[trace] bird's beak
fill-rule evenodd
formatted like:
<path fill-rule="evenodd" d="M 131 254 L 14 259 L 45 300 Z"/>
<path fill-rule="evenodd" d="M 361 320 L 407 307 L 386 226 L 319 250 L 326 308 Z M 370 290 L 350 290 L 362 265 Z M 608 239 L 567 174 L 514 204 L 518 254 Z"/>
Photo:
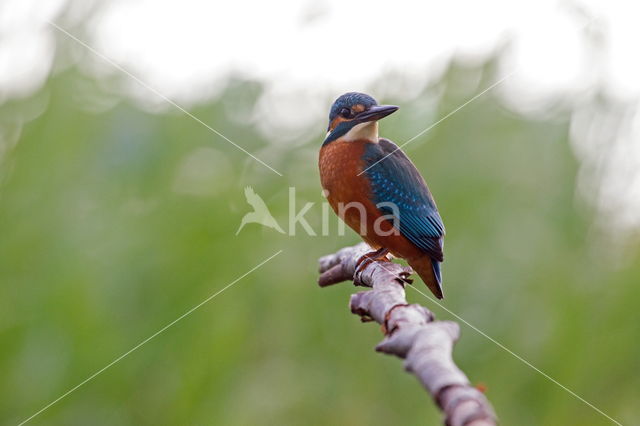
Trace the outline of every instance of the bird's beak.
<path fill-rule="evenodd" d="M 367 110 L 360 113 L 355 117 L 354 121 L 361 123 L 372 121 L 376 121 L 381 119 L 391 114 L 399 109 L 399 107 L 394 105 L 378 105 L 372 107 Z"/>

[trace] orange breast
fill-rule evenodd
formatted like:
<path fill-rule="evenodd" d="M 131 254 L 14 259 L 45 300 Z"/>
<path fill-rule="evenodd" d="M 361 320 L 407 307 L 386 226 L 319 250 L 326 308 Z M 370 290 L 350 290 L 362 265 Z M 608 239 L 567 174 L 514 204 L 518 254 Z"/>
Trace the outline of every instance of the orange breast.
<path fill-rule="evenodd" d="M 362 157 L 368 141 L 344 141 L 339 139 L 322 147 L 320 151 L 319 163 L 321 183 L 329 202 L 333 209 L 344 222 L 361 236 L 368 244 L 374 248 L 386 247 L 396 256 L 407 259 L 421 256 L 421 252 L 408 240 L 400 234 L 398 230 L 393 227 L 392 223 L 382 218 L 383 214 L 374 204 L 370 185 L 366 174 L 358 175 L 364 168 Z"/>
<path fill-rule="evenodd" d="M 321 148 L 319 163 L 321 183 L 329 203 L 337 214 L 352 228 L 361 235 L 366 233 L 366 228 L 360 229 L 360 225 L 365 222 L 364 218 L 367 213 L 367 209 L 372 204 L 368 197 L 370 193 L 370 186 L 364 176 L 357 176 L 362 170 L 362 156 L 366 142 L 354 141 L 348 142 L 338 139 Z"/>

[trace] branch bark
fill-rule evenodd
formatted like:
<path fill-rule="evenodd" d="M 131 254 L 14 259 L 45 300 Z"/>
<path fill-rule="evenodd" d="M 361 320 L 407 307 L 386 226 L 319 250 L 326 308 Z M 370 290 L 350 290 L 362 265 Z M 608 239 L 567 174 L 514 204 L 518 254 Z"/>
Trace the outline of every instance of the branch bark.
<path fill-rule="evenodd" d="M 436 321 L 433 313 L 423 306 L 407 303 L 404 286 L 412 281 L 407 277 L 412 273 L 411 268 L 385 261 L 373 261 L 354 275 L 358 258 L 371 251 L 368 245 L 363 243 L 345 248 L 333 254 L 322 257 L 319 261 L 320 269 L 319 286 L 324 287 L 352 279 L 355 285 L 370 287 L 372 289 L 351 295 L 350 306 L 352 313 L 359 315 L 363 321 L 375 321 L 382 325 L 385 337 L 376 347 L 376 351 L 394 355 L 404 359 L 405 369 L 414 374 L 430 394 L 444 415 L 444 424 L 448 426 L 496 426 L 497 420 L 490 403 L 481 391 L 471 385 L 467 377 L 454 363 L 452 357 L 453 346 L 461 332 L 457 323 L 449 321 Z"/>

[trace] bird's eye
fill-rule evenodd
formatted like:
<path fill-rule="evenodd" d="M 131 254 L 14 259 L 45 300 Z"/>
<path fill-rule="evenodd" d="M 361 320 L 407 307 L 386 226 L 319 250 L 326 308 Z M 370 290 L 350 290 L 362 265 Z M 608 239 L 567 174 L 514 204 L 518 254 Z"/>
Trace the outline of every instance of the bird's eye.
<path fill-rule="evenodd" d="M 346 118 L 350 118 L 351 116 L 351 110 L 347 108 L 342 108 L 339 113 L 341 117 Z"/>

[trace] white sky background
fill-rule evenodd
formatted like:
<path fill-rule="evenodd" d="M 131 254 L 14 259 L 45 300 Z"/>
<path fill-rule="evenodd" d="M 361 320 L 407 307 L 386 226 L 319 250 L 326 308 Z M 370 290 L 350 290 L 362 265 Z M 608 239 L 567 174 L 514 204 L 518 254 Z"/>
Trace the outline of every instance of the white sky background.
<path fill-rule="evenodd" d="M 327 106 L 338 94 L 350 90 L 366 91 L 388 72 L 401 73 L 409 83 L 402 87 L 375 86 L 390 93 L 374 93 L 379 99 L 391 93 L 396 98 L 411 100 L 431 80 L 438 77 L 452 56 L 473 62 L 485 60 L 498 49 L 506 48 L 497 78 L 514 73 L 492 93 L 498 94 L 508 107 L 525 114 L 540 114 L 560 100 L 573 111 L 571 140 L 582 165 L 579 190 L 600 208 L 604 220 L 621 230 L 640 229 L 640 57 L 637 44 L 640 39 L 640 4 L 630 1 L 552 1 L 520 2 L 504 0 L 407 1 L 283 1 L 113 0 L 104 2 L 52 0 L 0 0 L 0 103 L 10 99 L 27 97 L 42 87 L 52 68 L 56 40 L 63 36 L 46 23 L 48 19 L 58 23 L 183 107 L 210 100 L 222 91 L 230 75 L 243 76 L 265 82 L 267 90 L 254 110 L 254 119 L 269 114 L 269 122 L 261 128 L 266 134 L 294 134 L 326 121 Z M 81 68 L 99 79 L 117 74 L 117 70 L 76 46 Z M 171 108 L 163 100 L 130 79 L 124 93 L 139 100 L 144 108 L 158 109 Z M 596 98 L 598 93 L 626 107 L 624 119 L 599 105 Z M 87 12 L 94 5 L 98 12 L 85 22 Z M 5 143 L 0 132 L 0 157 Z M 600 197 L 593 201 L 594 188 Z"/>

